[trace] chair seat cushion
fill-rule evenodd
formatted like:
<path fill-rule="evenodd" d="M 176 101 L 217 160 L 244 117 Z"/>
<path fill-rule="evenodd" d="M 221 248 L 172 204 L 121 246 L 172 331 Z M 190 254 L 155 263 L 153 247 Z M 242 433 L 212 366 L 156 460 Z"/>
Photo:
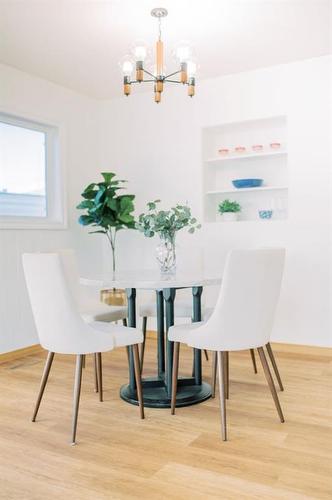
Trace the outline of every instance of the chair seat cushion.
<path fill-rule="evenodd" d="M 186 344 L 190 347 L 198 349 L 204 349 L 212 351 L 239 351 L 249 349 L 255 349 L 262 346 L 260 344 L 254 341 L 244 346 L 241 344 L 236 344 L 231 336 L 223 335 L 217 337 L 213 334 L 215 330 L 210 328 L 210 324 L 206 321 L 201 322 L 182 324 L 170 327 L 168 331 L 168 339 L 171 341 Z"/>
<path fill-rule="evenodd" d="M 89 323 L 95 321 L 108 322 L 112 322 L 121 320 L 127 318 L 127 307 L 123 306 L 110 306 L 97 301 L 90 304 L 84 304 L 84 310 L 80 312 L 84 320 Z"/>
<path fill-rule="evenodd" d="M 94 330 L 105 333 L 109 334 L 113 339 L 114 347 L 122 347 L 135 344 L 142 343 L 143 341 L 143 335 L 140 329 L 111 324 L 104 322 L 95 321 L 88 324 Z"/>
<path fill-rule="evenodd" d="M 174 306 L 174 313 L 175 317 L 191 318 L 193 313 L 193 307 L 191 301 L 176 301 L 175 299 Z M 153 302 L 141 305 L 139 309 L 139 313 L 141 317 L 156 317 L 156 304 Z M 202 307 L 202 312 L 204 319 L 207 319 L 207 316 L 210 316 L 213 310 L 210 308 L 206 308 Z"/>
<path fill-rule="evenodd" d="M 195 331 L 202 327 L 206 323 L 204 321 L 200 322 L 184 324 L 173 326 L 169 329 L 168 334 L 168 339 L 171 341 L 184 343 L 189 345 L 195 335 Z M 202 349 L 206 348 L 205 346 L 201 347 Z"/>

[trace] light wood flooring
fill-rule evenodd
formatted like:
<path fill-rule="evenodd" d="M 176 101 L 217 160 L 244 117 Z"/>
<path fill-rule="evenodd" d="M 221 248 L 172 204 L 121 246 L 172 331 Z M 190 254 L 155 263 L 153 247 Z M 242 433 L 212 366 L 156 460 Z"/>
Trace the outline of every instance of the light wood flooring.
<path fill-rule="evenodd" d="M 77 499 L 81 500 L 118 499 L 261 499 L 280 498 L 292 500 L 309 498 L 332 499 L 332 417 L 331 386 L 332 364 L 331 350 L 274 344 L 274 350 L 286 391 L 279 394 L 286 422 L 280 423 L 260 365 L 257 376 L 253 372 L 249 351 L 230 355 L 230 399 L 227 404 L 229 439 L 226 443 L 221 441 L 218 398 L 195 406 L 178 409 L 174 417 L 169 410 L 146 409 L 146 420 L 140 421 L 137 407 L 125 403 L 119 397 L 119 388 L 127 378 L 126 354 L 123 348 L 103 356 L 105 402 L 100 403 L 94 391 L 93 362 L 88 358 L 83 377 L 83 385 L 78 427 L 78 446 L 69 446 L 71 420 L 74 359 L 69 356 L 56 356 L 49 381 L 36 423 L 30 421 L 45 357 L 43 352 L 35 352 L 18 359 L 0 358 L 0 499 Z M 154 375 L 155 342 L 152 336 L 147 341 L 145 375 Z M 180 357 L 180 374 L 189 374 L 191 369 L 191 350 L 183 348 Z M 210 379 L 211 361 L 204 361 L 204 379 Z"/>

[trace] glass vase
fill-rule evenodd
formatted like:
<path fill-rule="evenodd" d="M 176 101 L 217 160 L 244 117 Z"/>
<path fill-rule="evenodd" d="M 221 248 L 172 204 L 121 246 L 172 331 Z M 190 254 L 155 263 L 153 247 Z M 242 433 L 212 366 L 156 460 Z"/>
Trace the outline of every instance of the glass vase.
<path fill-rule="evenodd" d="M 160 242 L 156 248 L 156 257 L 159 264 L 161 273 L 174 273 L 176 268 L 176 255 L 175 240 L 175 236 L 160 236 Z"/>

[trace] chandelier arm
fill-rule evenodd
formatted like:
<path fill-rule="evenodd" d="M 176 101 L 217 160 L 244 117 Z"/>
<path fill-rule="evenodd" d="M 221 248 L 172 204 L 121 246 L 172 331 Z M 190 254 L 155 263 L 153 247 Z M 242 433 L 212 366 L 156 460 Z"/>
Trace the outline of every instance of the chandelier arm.
<path fill-rule="evenodd" d="M 156 79 L 155 75 L 154 75 L 148 71 L 143 68 L 143 72 L 147 74 L 153 78 L 153 81 L 156 81 Z"/>
<path fill-rule="evenodd" d="M 154 79 L 138 80 L 134 80 L 130 81 L 130 84 L 144 83 L 148 82 L 152 83 L 150 82 L 154 82 L 155 84 L 156 79 L 155 81 L 155 77 Z"/>
<path fill-rule="evenodd" d="M 182 84 L 182 82 L 180 81 L 165 79 L 164 82 L 171 83 Z"/>
<path fill-rule="evenodd" d="M 165 80 L 168 79 L 168 78 L 178 74 L 181 73 L 181 70 L 177 70 L 179 71 L 176 71 L 172 73 L 165 76 Z"/>

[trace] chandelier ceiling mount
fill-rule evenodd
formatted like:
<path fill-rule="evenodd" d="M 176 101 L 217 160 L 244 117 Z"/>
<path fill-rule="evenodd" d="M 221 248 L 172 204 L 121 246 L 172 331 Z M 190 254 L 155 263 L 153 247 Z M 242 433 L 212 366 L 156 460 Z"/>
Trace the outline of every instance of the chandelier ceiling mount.
<path fill-rule="evenodd" d="M 158 18 L 162 18 L 167 16 L 168 14 L 168 13 L 167 9 L 160 7 L 159 8 L 155 8 L 151 10 L 151 16 Z"/>

